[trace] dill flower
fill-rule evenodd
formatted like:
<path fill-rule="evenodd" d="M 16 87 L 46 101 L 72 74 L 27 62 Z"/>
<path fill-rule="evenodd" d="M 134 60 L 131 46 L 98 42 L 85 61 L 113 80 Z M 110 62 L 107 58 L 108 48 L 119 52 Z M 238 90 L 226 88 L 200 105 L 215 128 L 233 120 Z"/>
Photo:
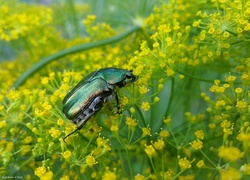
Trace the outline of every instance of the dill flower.
<path fill-rule="evenodd" d="M 0 129 L 6 126 L 6 121 L 0 121 Z"/>
<path fill-rule="evenodd" d="M 117 178 L 116 174 L 113 172 L 107 171 L 109 172 L 105 172 L 102 178 L 104 180 L 116 180 Z"/>
<path fill-rule="evenodd" d="M 205 138 L 204 137 L 204 134 L 202 130 L 198 130 L 194 132 L 196 133 L 195 134 L 196 138 L 201 139 Z"/>
<path fill-rule="evenodd" d="M 151 134 L 151 130 L 152 129 L 143 127 L 142 129 L 143 135 L 142 133 L 142 137 L 144 137 L 148 135 L 149 137 Z"/>
<path fill-rule="evenodd" d="M 150 108 L 150 104 L 147 102 L 142 102 L 141 107 L 144 111 L 148 111 Z"/>
<path fill-rule="evenodd" d="M 204 166 L 204 162 L 205 161 L 201 160 L 197 162 L 196 166 L 199 168 L 205 167 Z"/>
<path fill-rule="evenodd" d="M 250 164 L 244 164 L 243 167 L 243 172 L 248 175 L 250 175 Z"/>
<path fill-rule="evenodd" d="M 199 140 L 194 140 L 191 144 L 191 145 L 195 150 L 199 150 L 202 149 L 203 145 L 203 142 L 198 139 Z"/>
<path fill-rule="evenodd" d="M 225 170 L 220 170 L 221 180 L 229 180 L 227 179 L 239 180 L 240 178 L 240 172 L 237 170 L 231 167 Z"/>
<path fill-rule="evenodd" d="M 131 107 L 129 110 L 132 114 L 135 113 L 135 109 Z"/>
<path fill-rule="evenodd" d="M 61 126 L 64 124 L 64 120 L 62 119 L 58 119 L 57 122 L 58 125 Z"/>
<path fill-rule="evenodd" d="M 131 128 L 135 128 L 133 127 L 137 126 L 137 124 L 136 120 L 131 117 L 126 117 L 126 124 Z"/>
<path fill-rule="evenodd" d="M 218 150 L 218 156 L 226 160 L 234 162 L 238 160 L 242 157 L 242 153 L 241 152 L 238 148 L 234 147 L 229 147 L 221 146 Z"/>
<path fill-rule="evenodd" d="M 134 179 L 137 180 L 146 180 L 146 179 L 143 175 L 139 174 L 138 173 L 135 177 L 134 175 Z"/>
<path fill-rule="evenodd" d="M 168 77 L 173 77 L 175 72 L 174 71 L 174 70 L 170 68 L 166 70 L 165 73 L 166 73 Z"/>
<path fill-rule="evenodd" d="M 54 127 L 53 127 L 49 130 L 49 134 L 50 132 L 51 137 L 56 138 L 60 136 L 61 135 L 61 131 L 57 129 Z"/>
<path fill-rule="evenodd" d="M 95 164 L 97 163 L 95 159 L 92 155 L 88 155 L 86 158 L 86 162 L 87 166 L 91 167 Z"/>
<path fill-rule="evenodd" d="M 40 178 L 44 176 L 46 172 L 46 168 L 43 166 L 36 168 L 35 173 L 36 176 L 40 177 Z"/>
<path fill-rule="evenodd" d="M 118 132 L 119 128 L 118 125 L 111 125 L 110 130 L 113 132 Z"/>
<path fill-rule="evenodd" d="M 185 158 L 179 158 L 179 159 L 178 163 L 181 169 L 184 170 L 191 168 L 191 162 L 189 161 Z"/>
<path fill-rule="evenodd" d="M 149 145 L 145 147 L 145 151 L 146 153 L 150 158 L 156 154 L 154 147 L 151 145 Z"/>
<path fill-rule="evenodd" d="M 171 116 L 166 117 L 168 118 L 163 119 L 163 122 L 168 125 L 168 123 L 169 125 L 172 120 Z"/>
<path fill-rule="evenodd" d="M 165 138 L 170 136 L 170 133 L 166 130 L 161 130 L 159 134 L 162 138 Z"/>
<path fill-rule="evenodd" d="M 59 179 L 62 180 L 70 180 L 69 176 L 68 175 L 64 175 Z"/>
<path fill-rule="evenodd" d="M 239 109 L 243 109 L 247 107 L 247 102 L 246 102 L 243 100 L 237 100 L 236 108 L 237 107 Z"/>
<path fill-rule="evenodd" d="M 67 152 L 66 150 L 63 154 L 63 157 L 66 159 L 70 158 L 72 154 L 68 149 Z"/>
<path fill-rule="evenodd" d="M 154 148 L 157 150 L 162 150 L 165 145 L 164 141 L 162 139 L 158 139 L 158 141 L 153 143 Z"/>
<path fill-rule="evenodd" d="M 142 86 L 138 88 L 140 89 L 139 90 L 140 94 L 145 94 L 149 91 L 148 88 L 144 87 L 146 86 Z"/>
<path fill-rule="evenodd" d="M 27 143 L 30 143 L 32 141 L 32 137 L 31 136 L 28 136 L 24 139 L 25 143 L 29 144 Z"/>
<path fill-rule="evenodd" d="M 236 77 L 234 76 L 229 76 L 226 78 L 226 82 L 231 83 L 233 83 L 236 79 Z"/>

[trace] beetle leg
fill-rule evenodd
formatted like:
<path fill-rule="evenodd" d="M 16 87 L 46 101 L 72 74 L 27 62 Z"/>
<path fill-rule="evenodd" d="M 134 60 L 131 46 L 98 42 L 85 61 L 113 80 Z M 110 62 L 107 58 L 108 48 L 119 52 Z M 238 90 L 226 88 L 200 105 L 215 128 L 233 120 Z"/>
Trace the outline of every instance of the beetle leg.
<path fill-rule="evenodd" d="M 117 94 L 116 91 L 114 92 L 117 105 L 116 104 L 117 108 L 117 113 L 120 114 L 122 113 L 120 107 L 119 99 Z"/>

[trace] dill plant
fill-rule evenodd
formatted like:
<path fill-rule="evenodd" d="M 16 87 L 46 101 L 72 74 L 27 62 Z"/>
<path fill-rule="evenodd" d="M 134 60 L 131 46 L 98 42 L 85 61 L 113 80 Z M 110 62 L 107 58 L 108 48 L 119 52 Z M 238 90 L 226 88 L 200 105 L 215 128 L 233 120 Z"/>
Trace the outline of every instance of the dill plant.
<path fill-rule="evenodd" d="M 236 0 L 187 1 L 183 0 L 167 1 L 105 1 L 102 5 L 100 1 L 85 1 L 81 3 L 77 1 L 62 1 L 49 4 L 25 3 L 13 0 L 9 1 L 2 1 L 0 3 L 0 38 L 1 46 L 0 87 L 0 173 L 2 178 L 49 179 L 134 179 L 138 180 L 149 179 L 248 179 L 250 175 L 249 149 L 250 143 L 249 120 L 250 116 L 249 109 L 250 99 L 249 84 L 250 80 L 249 31 L 250 1 Z M 62 114 L 62 100 L 72 87 L 91 71 L 107 67 L 117 67 L 131 70 L 140 78 L 133 85 L 119 90 L 118 95 L 121 101 L 123 114 L 114 114 L 114 103 L 109 103 L 78 132 L 63 141 L 63 137 L 74 130 L 75 126 Z"/>

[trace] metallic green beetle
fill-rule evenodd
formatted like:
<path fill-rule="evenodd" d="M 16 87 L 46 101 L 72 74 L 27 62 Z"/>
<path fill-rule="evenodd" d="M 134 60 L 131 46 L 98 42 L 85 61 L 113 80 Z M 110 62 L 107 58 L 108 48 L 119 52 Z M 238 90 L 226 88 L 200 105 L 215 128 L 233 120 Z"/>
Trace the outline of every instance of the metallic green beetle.
<path fill-rule="evenodd" d="M 126 84 L 135 82 L 139 78 L 130 71 L 122 69 L 114 68 L 105 68 L 97 70 L 91 73 L 78 83 L 65 97 L 62 102 L 63 106 L 63 112 L 65 116 L 78 126 L 73 132 L 72 132 L 64 137 L 63 140 L 67 139 L 66 138 L 82 128 L 87 121 L 103 107 L 104 103 L 109 101 L 114 98 L 116 99 L 117 107 L 117 112 L 119 112 L 119 100 L 116 91 L 116 87 L 120 88 L 125 86 Z"/>

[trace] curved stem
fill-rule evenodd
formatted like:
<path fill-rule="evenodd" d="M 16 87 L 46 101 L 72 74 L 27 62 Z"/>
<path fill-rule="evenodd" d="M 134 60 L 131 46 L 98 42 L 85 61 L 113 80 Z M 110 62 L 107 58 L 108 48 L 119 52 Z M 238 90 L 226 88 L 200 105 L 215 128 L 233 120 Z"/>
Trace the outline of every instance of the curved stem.
<path fill-rule="evenodd" d="M 42 59 L 37 63 L 35 64 L 20 76 L 14 84 L 13 86 L 14 88 L 18 88 L 21 85 L 32 75 L 36 72 L 38 71 L 46 65 L 50 63 L 55 60 L 67 55 L 72 54 L 77 52 L 86 50 L 97 47 L 103 46 L 105 45 L 114 43 L 122 39 L 139 30 L 141 26 L 135 25 L 133 27 L 126 31 L 122 33 L 107 39 L 101 40 L 96 42 L 92 42 L 87 44 L 83 44 L 72 47 L 58 52 Z"/>

